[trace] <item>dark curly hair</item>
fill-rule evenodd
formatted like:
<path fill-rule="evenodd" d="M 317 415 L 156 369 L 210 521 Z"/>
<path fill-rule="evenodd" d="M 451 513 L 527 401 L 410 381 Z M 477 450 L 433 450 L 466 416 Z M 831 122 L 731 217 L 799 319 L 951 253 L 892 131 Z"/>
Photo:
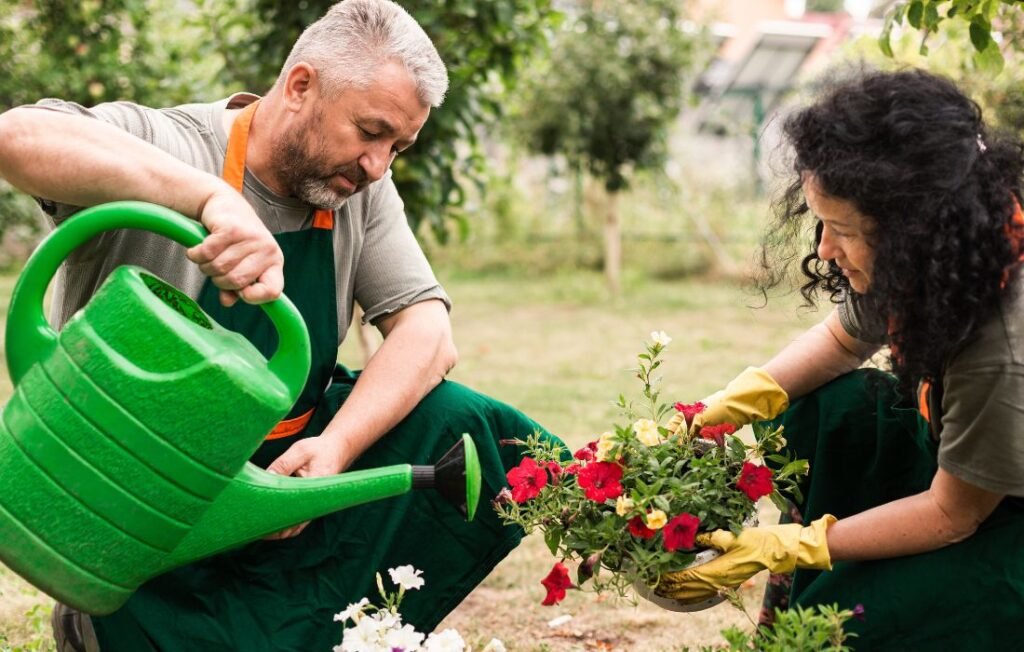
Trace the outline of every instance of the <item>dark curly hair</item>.
<path fill-rule="evenodd" d="M 892 370 L 908 393 L 918 380 L 940 378 L 945 365 L 999 302 L 1004 274 L 1019 255 L 1008 237 L 1015 197 L 1020 200 L 1024 150 L 1019 140 L 988 133 L 978 105 L 963 94 L 951 81 L 919 70 L 862 73 L 827 90 L 819 101 L 789 116 L 784 123 L 784 137 L 794 151 L 793 180 L 775 206 L 775 220 L 763 243 L 761 290 L 766 291 L 785 277 L 785 263 L 807 246 L 807 217 L 812 219 L 800 184 L 805 174 L 813 174 L 825 194 L 850 202 L 874 223 L 870 241 L 875 254 L 870 287 L 865 295 L 854 294 L 835 262 L 820 259 L 815 248 L 821 237 L 821 222 L 815 225 L 814 251 L 802 259 L 801 269 L 807 280 L 800 289 L 808 306 L 821 290 L 836 304 L 849 297 L 889 325 Z"/>

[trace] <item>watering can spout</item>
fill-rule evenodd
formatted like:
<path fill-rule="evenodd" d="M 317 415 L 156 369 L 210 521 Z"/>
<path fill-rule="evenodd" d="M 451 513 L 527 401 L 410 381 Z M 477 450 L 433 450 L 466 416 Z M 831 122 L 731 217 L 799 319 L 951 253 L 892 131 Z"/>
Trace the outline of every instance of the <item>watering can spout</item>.
<path fill-rule="evenodd" d="M 270 473 L 248 463 L 225 489 L 174 551 L 167 564 L 168 569 L 228 550 L 305 521 L 357 505 L 403 494 L 412 489 L 434 488 L 470 521 L 474 516 L 480 492 L 480 470 L 476 449 L 471 438 L 466 434 L 433 466 L 396 465 L 368 470 L 350 471 L 338 475 L 315 478 L 285 477 Z"/>

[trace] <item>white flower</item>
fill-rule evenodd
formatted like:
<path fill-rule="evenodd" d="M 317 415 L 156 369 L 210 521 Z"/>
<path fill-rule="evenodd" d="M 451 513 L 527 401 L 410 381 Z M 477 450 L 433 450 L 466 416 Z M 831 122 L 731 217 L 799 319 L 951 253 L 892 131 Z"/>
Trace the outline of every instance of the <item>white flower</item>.
<path fill-rule="evenodd" d="M 456 630 L 451 629 L 447 629 L 439 633 L 432 633 L 427 639 L 423 648 L 425 652 L 464 652 L 465 648 L 465 642 Z"/>
<path fill-rule="evenodd" d="M 334 622 L 343 622 L 350 619 L 357 622 L 362 615 L 363 607 L 369 604 L 368 599 L 364 597 L 357 603 L 350 603 L 346 609 L 339 613 L 334 615 Z"/>
<path fill-rule="evenodd" d="M 656 445 L 662 442 L 663 440 L 659 430 L 658 424 L 654 421 L 650 419 L 639 419 L 633 425 L 633 430 L 640 442 L 648 446 Z"/>
<path fill-rule="evenodd" d="M 496 638 L 492 638 L 483 649 L 482 652 L 507 652 L 506 648 L 502 641 Z"/>
<path fill-rule="evenodd" d="M 399 649 L 408 652 L 419 650 L 425 635 L 416 631 L 412 625 L 407 624 L 399 628 L 390 629 L 386 634 L 385 639 L 385 646 L 390 650 Z"/>
<path fill-rule="evenodd" d="M 657 345 L 664 347 L 668 346 L 672 340 L 664 331 L 652 331 L 650 335 L 652 341 Z"/>
<path fill-rule="evenodd" d="M 375 652 L 379 650 L 388 650 L 384 646 L 384 637 L 387 627 L 383 627 L 381 622 L 375 616 L 363 618 L 353 627 L 344 630 L 342 643 L 340 647 L 340 652 Z"/>
<path fill-rule="evenodd" d="M 415 569 L 412 565 L 405 565 L 390 569 L 388 571 L 392 581 L 397 585 L 406 590 L 414 589 L 418 589 L 424 585 L 424 581 L 420 576 L 423 571 Z"/>

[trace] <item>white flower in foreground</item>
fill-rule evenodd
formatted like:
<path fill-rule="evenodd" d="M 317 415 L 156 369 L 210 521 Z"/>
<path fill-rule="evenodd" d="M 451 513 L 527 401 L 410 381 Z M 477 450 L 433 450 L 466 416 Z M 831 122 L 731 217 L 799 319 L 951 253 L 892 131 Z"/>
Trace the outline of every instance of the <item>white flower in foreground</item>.
<path fill-rule="evenodd" d="M 667 335 L 665 331 L 652 331 L 650 335 L 651 339 L 654 343 L 663 347 L 668 346 L 673 339 Z"/>
<path fill-rule="evenodd" d="M 407 624 L 399 628 L 395 628 L 388 631 L 385 637 L 385 645 L 388 650 L 402 650 L 408 652 L 419 650 L 425 635 L 416 631 L 412 625 Z"/>
<path fill-rule="evenodd" d="M 633 430 L 640 442 L 648 446 L 653 446 L 662 442 L 663 440 L 656 422 L 650 419 L 639 419 L 633 425 Z"/>
<path fill-rule="evenodd" d="M 423 647 L 426 652 L 464 652 L 465 648 L 465 642 L 456 630 L 452 629 L 447 629 L 439 633 L 432 633 L 427 639 Z"/>
<path fill-rule="evenodd" d="M 361 618 L 355 626 L 344 630 L 340 652 L 374 652 L 379 649 L 384 649 L 384 638 L 387 628 L 381 621 L 377 619 L 375 616 Z M 340 651 L 336 647 L 336 652 Z"/>
<path fill-rule="evenodd" d="M 507 652 L 506 648 L 502 641 L 496 638 L 492 638 L 483 649 L 481 652 Z"/>
<path fill-rule="evenodd" d="M 369 604 L 369 600 L 364 597 L 357 603 L 350 603 L 346 609 L 339 613 L 334 615 L 334 622 L 343 622 L 350 619 L 356 622 L 362 615 L 364 607 Z"/>
<path fill-rule="evenodd" d="M 424 585 L 424 581 L 420 576 L 423 571 L 415 569 L 412 565 L 404 565 L 396 568 L 389 569 L 388 571 L 392 581 L 397 585 L 406 590 L 418 589 Z"/>

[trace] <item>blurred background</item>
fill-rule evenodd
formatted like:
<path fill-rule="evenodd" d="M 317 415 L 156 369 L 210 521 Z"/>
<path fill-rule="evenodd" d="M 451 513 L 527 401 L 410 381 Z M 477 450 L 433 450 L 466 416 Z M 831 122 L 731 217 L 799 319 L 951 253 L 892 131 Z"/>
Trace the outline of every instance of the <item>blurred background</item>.
<path fill-rule="evenodd" d="M 1024 128 L 1022 12 L 1012 0 L 398 0 L 425 26 L 449 67 L 452 85 L 444 106 L 434 111 L 414 148 L 397 159 L 393 169 L 411 224 L 454 301 L 453 317 L 461 358 L 452 378 L 516 405 L 576 446 L 604 430 L 618 417 L 612 401 L 633 388 L 630 370 L 651 330 L 664 330 L 674 338 L 664 368 L 664 385 L 671 400 L 696 400 L 718 388 L 743 367 L 760 362 L 822 315 L 785 293 L 766 302 L 749 284 L 775 192 L 792 181 L 777 127 L 788 111 L 813 97 L 820 85 L 865 68 L 922 67 L 954 78 L 982 105 L 990 122 L 1018 133 Z M 271 85 L 295 37 L 333 3 L 326 0 L 0 0 L 0 111 L 53 95 L 88 105 L 122 99 L 158 106 L 219 99 L 239 90 L 262 93 Z M 447 620 L 477 646 L 497 635 L 512 650 L 659 650 L 715 642 L 724 624 L 752 625 L 728 605 L 698 614 L 670 614 L 651 606 L 596 603 L 592 595 L 575 592 L 554 611 L 538 606 L 550 560 L 541 543 L 528 541 Z M 0 650 L 52 650 L 47 634 L 50 601 L 0 566 Z M 20 266 L 47 229 L 34 202 L 0 179 L 0 309 L 3 313 Z M 354 327 L 341 352 L 342 362 L 360 368 L 377 345 L 376 333 Z M 748 612 L 757 614 L 761 585 L 744 588 Z M 550 628 L 548 621 L 563 613 L 573 618 Z M 0 400 L 11 391 L 4 373 Z"/>

